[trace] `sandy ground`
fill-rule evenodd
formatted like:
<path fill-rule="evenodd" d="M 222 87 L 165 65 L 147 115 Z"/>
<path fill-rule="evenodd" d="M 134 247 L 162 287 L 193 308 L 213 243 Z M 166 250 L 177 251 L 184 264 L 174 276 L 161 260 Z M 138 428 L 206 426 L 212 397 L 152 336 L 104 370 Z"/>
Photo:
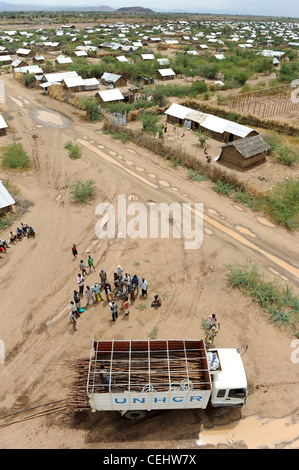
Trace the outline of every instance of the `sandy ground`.
<path fill-rule="evenodd" d="M 262 436 L 260 422 L 255 417 L 275 421 L 284 417 L 293 423 L 291 436 L 287 433 L 284 421 L 278 421 L 282 448 L 295 443 L 298 435 L 298 365 L 291 361 L 293 335 L 270 324 L 267 314 L 237 291 L 228 289 L 225 282 L 226 263 L 256 261 L 268 279 L 285 279 L 298 292 L 298 233 L 289 233 L 248 210 L 213 192 L 209 182 L 196 183 L 188 181 L 185 170 L 173 168 L 157 156 L 131 144 L 125 145 L 100 132 L 98 125 L 86 122 L 73 108 L 56 101 L 36 90 L 28 90 L 4 75 L 6 98 L 5 106 L 10 116 L 11 131 L 0 142 L 4 145 L 16 139 L 23 144 L 32 160 L 32 171 L 22 174 L 12 173 L 8 176 L 34 204 L 23 219 L 36 229 L 37 239 L 25 239 L 12 246 L 1 261 L 0 279 L 1 285 L 0 338 L 5 342 L 5 363 L 1 365 L 0 417 L 46 403 L 67 399 L 72 378 L 68 362 L 80 357 L 89 357 L 92 339 L 146 339 L 154 327 L 158 329 L 156 338 L 202 338 L 201 320 L 213 312 L 219 316 L 221 329 L 215 343 L 217 347 L 239 347 L 246 343 L 249 347 L 243 358 L 250 385 L 250 395 L 246 407 L 219 418 L 210 410 L 173 410 L 133 424 L 123 419 L 117 412 L 63 411 L 22 421 L 26 414 L 15 415 L 12 425 L 0 429 L 2 449 L 31 448 L 83 448 L 87 449 L 132 448 L 196 448 L 200 445 L 199 434 L 218 426 L 236 426 L 242 423 L 249 423 L 239 446 L 250 446 L 252 433 L 258 425 Z M 197 250 L 185 250 L 183 239 L 121 239 L 99 240 L 95 234 L 97 204 L 106 200 L 116 205 L 118 194 L 127 195 L 127 200 L 149 204 L 153 202 L 202 202 L 204 206 L 204 238 L 202 247 Z M 86 277 L 90 285 L 99 279 L 99 270 L 104 267 L 111 282 L 114 270 L 120 262 L 126 271 L 146 278 L 149 284 L 148 300 L 137 299 L 132 306 L 129 318 L 121 316 L 113 325 L 107 301 L 89 307 L 78 321 L 78 332 L 73 331 L 66 308 L 76 287 L 79 259 L 86 261 L 89 253 L 93 256 L 97 270 Z M 85 208 L 71 204 L 69 185 L 77 179 L 95 179 L 97 186 L 96 200 Z M 63 146 L 67 140 L 78 141 L 84 153 L 80 160 L 71 160 Z M 160 310 L 153 312 L 149 303 L 157 291 L 164 299 Z M 75 242 L 80 253 L 77 261 L 72 257 L 71 247 Z M 271 446 L 277 437 L 268 432 L 266 445 Z M 12 424 L 11 418 L 3 420 L 1 424 Z M 136 308 L 142 303 L 146 305 L 144 311 Z M 0 235 L 8 237 L 8 230 Z M 248 420 L 254 419 L 255 427 Z"/>

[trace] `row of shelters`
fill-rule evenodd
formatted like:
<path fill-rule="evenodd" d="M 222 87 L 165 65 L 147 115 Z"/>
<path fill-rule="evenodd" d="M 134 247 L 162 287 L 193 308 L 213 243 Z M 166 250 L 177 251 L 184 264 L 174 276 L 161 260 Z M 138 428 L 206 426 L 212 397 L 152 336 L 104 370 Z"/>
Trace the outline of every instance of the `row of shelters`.
<path fill-rule="evenodd" d="M 209 114 L 174 103 L 165 111 L 168 122 L 184 126 L 189 129 L 208 133 L 213 138 L 220 141 L 225 142 L 215 160 L 216 161 L 238 168 L 247 169 L 265 161 L 270 147 L 257 131 L 249 127 Z"/>

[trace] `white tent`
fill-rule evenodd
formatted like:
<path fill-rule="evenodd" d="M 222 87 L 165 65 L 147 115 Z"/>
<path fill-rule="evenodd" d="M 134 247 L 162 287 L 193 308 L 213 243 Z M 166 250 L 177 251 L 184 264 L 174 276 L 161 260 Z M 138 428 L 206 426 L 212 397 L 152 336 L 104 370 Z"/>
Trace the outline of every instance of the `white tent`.
<path fill-rule="evenodd" d="M 0 183 L 0 210 L 3 209 L 4 209 L 16 203 L 12 196 L 9 193 L 3 184 L 1 180 Z"/>

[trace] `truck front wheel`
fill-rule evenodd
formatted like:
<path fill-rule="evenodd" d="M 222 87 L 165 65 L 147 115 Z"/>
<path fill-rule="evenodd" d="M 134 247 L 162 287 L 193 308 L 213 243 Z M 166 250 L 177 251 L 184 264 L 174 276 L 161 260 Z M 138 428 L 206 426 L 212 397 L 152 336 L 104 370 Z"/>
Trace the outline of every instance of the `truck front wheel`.
<path fill-rule="evenodd" d="M 132 410 L 128 411 L 124 414 L 125 418 L 129 419 L 130 420 L 136 420 L 144 418 L 146 415 L 146 410 Z"/>
<path fill-rule="evenodd" d="M 232 407 L 228 407 L 222 406 L 221 407 L 217 407 L 213 408 L 213 415 L 216 417 L 225 416 L 231 412 L 233 408 Z"/>

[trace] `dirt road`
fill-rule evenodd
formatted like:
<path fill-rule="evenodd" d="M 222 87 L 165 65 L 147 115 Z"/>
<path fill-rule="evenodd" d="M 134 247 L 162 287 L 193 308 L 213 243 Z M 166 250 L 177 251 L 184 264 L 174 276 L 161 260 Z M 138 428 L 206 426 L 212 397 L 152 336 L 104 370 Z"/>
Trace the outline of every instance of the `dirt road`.
<path fill-rule="evenodd" d="M 99 125 L 86 122 L 73 108 L 52 99 L 35 89 L 26 89 L 7 75 L 3 75 L 6 93 L 6 105 L 12 132 L 2 139 L 3 145 L 16 139 L 22 143 L 32 159 L 32 171 L 25 174 L 11 174 L 10 178 L 34 204 L 23 220 L 34 227 L 37 233 L 36 239 L 20 241 L 9 249 L 1 263 L 0 281 L 1 287 L 0 337 L 5 343 L 5 364 L 1 364 L 1 416 L 37 405 L 67 398 L 71 379 L 67 362 L 79 357 L 89 356 L 92 339 L 106 339 L 146 338 L 157 327 L 157 338 L 193 338 L 202 336 L 201 319 L 214 312 L 220 318 L 221 328 L 216 345 L 220 347 L 238 347 L 245 343 L 249 346 L 244 361 L 251 386 L 248 404 L 241 410 L 224 417 L 215 417 L 210 411 L 170 411 L 134 425 L 123 420 L 118 413 L 60 412 L 13 424 L 0 430 L 2 448 L 140 448 L 198 447 L 198 434 L 205 429 L 254 416 L 269 418 L 294 417 L 298 404 L 298 365 L 291 362 L 291 335 L 270 323 L 266 314 L 238 292 L 230 290 L 225 285 L 225 265 L 235 261 L 242 263 L 248 259 L 257 262 L 267 277 L 285 280 L 298 290 L 298 234 L 292 234 L 212 191 L 209 182 L 198 183 L 188 181 L 185 170 L 173 168 L 159 157 L 131 144 L 125 145 L 102 133 Z M 202 248 L 195 250 L 185 250 L 183 239 L 145 239 L 117 238 L 103 241 L 96 238 L 95 229 L 98 218 L 95 214 L 97 204 L 106 201 L 116 205 L 118 195 L 127 195 L 127 201 L 142 202 L 148 207 L 154 202 L 201 202 L 204 206 L 204 236 Z M 99 277 L 99 270 L 104 267 L 111 283 L 116 266 L 121 263 L 127 272 L 145 277 L 149 284 L 148 300 L 137 299 L 131 309 L 129 318 L 121 317 L 113 325 L 107 302 L 90 306 L 78 321 L 78 331 L 74 333 L 69 322 L 67 307 L 76 286 L 79 260 L 87 261 L 89 252 L 93 256 L 97 270 L 86 278 L 91 286 Z M 78 179 L 95 179 L 97 186 L 96 200 L 90 205 L 85 207 L 73 206 L 69 193 L 69 184 Z M 79 143 L 84 153 L 80 160 L 71 160 L 63 146 L 68 139 Z M 151 311 L 150 302 L 157 291 L 163 299 L 163 307 L 157 312 Z M 78 244 L 79 256 L 76 261 L 71 254 L 72 243 Z"/>

